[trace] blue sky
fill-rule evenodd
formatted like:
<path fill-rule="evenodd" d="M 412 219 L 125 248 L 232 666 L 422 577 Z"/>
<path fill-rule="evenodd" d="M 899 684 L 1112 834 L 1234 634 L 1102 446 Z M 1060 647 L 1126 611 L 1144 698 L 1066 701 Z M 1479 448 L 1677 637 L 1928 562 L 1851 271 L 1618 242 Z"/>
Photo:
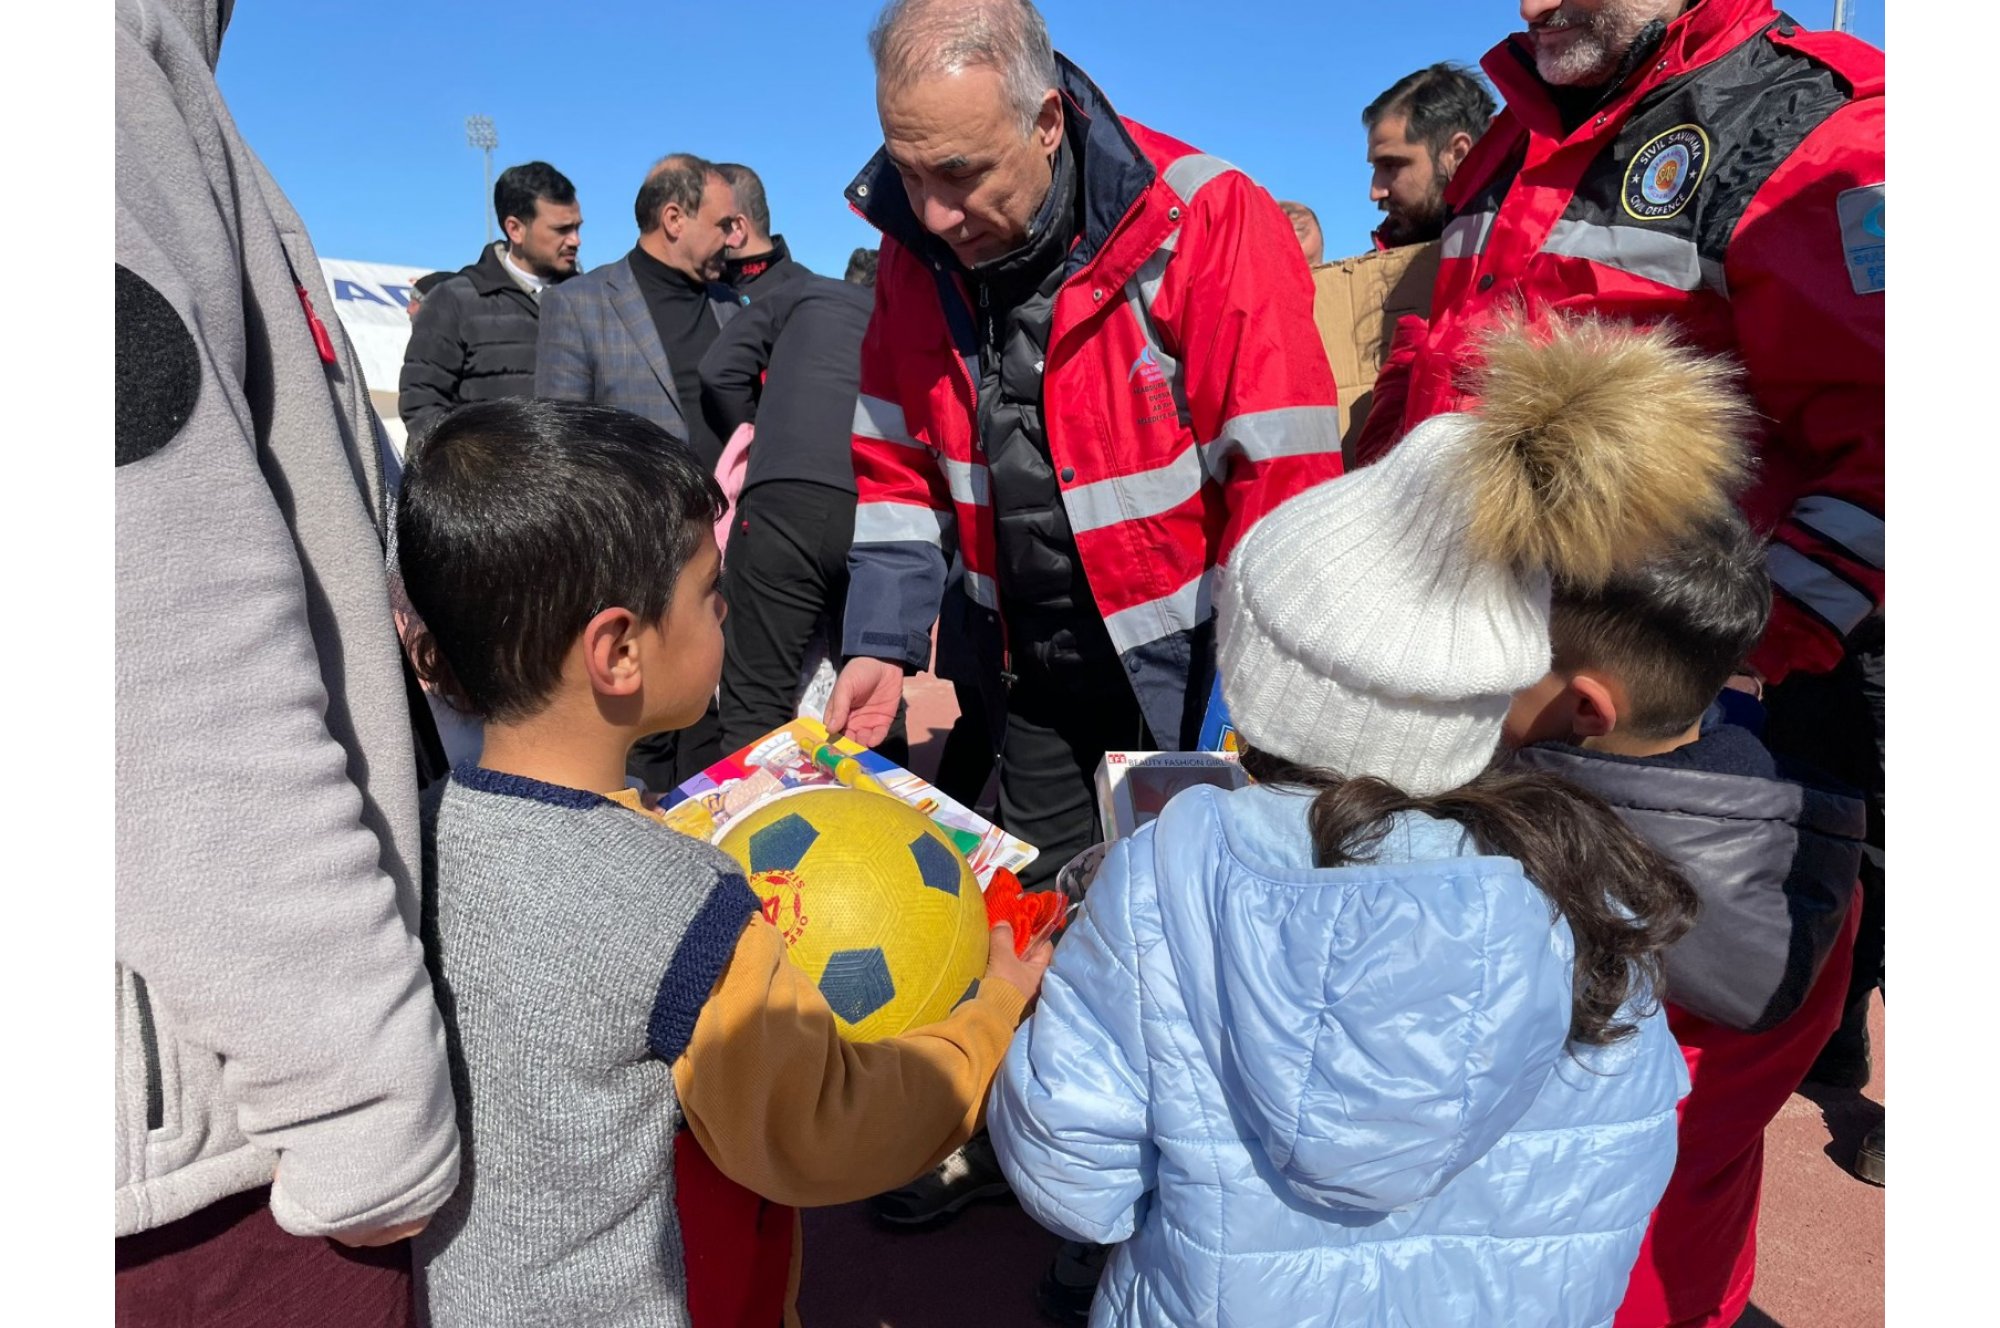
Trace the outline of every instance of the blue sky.
<path fill-rule="evenodd" d="M 238 0 L 217 76 L 242 130 L 303 214 L 322 256 L 452 269 L 476 258 L 489 206 L 479 154 L 465 143 L 465 116 L 490 114 L 501 139 L 494 167 L 541 157 L 576 182 L 585 216 L 583 262 L 591 267 L 625 253 L 635 236 L 630 204 L 645 167 L 669 150 L 749 163 L 765 178 L 776 226 L 808 265 L 837 274 L 855 245 L 874 245 L 874 233 L 846 210 L 841 191 L 879 142 L 865 38 L 876 0 L 774 0 L 761 6 L 588 0 L 574 6 L 452 0 Z M 1440 58 L 1473 61 L 1520 22 L 1514 0 L 1316 0 L 1041 0 L 1056 44 L 1096 79 L 1120 111 L 1238 164 L 1278 196 L 1304 200 L 1321 215 L 1329 257 L 1363 250 L 1377 214 L 1369 203 L 1359 109 L 1402 74 Z M 1855 0 L 1856 35 L 1882 44 L 1885 0 Z M 1807 27 L 1830 25 L 1833 0 L 1800 0 L 1786 8 Z"/>

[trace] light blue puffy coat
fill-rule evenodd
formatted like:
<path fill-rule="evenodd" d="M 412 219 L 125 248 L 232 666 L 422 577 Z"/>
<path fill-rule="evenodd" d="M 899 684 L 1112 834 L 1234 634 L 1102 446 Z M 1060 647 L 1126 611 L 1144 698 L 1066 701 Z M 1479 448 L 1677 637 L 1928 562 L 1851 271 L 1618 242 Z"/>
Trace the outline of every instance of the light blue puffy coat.
<path fill-rule="evenodd" d="M 1229 793 L 1202 787 L 1179 794 L 1157 821 L 1111 851 L 1047 977 L 1038 1010 L 1017 1035 L 989 1104 L 992 1141 L 1021 1202 L 1047 1227 L 1076 1239 L 1121 1244 L 1108 1263 L 1090 1323 L 1104 1325 L 1408 1325 L 1424 1328 L 1610 1323 L 1676 1154 L 1675 1106 L 1689 1085 L 1683 1060 L 1657 1008 L 1628 1039 L 1606 1048 L 1568 1048 L 1573 954 L 1571 933 L 1513 859 L 1472 855 L 1459 826 L 1410 814 L 1398 819 L 1372 865 L 1315 869 L 1303 792 L 1256 786 Z"/>

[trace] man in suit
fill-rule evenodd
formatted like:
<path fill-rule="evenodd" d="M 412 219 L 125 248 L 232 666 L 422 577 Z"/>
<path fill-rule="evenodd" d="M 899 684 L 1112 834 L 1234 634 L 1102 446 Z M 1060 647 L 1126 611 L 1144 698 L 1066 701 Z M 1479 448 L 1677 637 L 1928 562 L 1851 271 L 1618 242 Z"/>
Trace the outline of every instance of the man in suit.
<path fill-rule="evenodd" d="M 701 412 L 700 361 L 724 324 L 740 308 L 734 294 L 720 283 L 727 247 L 741 245 L 747 237 L 732 189 L 713 164 L 693 154 L 675 152 L 653 165 L 634 200 L 639 239 L 629 254 L 546 291 L 541 304 L 534 395 L 615 406 L 650 419 L 689 447 L 712 470 L 723 448 Z M 655 791 L 666 791 L 711 764 L 720 754 L 718 724 L 713 706 L 701 722 L 683 733 L 654 735 L 635 746 L 628 769 Z"/>

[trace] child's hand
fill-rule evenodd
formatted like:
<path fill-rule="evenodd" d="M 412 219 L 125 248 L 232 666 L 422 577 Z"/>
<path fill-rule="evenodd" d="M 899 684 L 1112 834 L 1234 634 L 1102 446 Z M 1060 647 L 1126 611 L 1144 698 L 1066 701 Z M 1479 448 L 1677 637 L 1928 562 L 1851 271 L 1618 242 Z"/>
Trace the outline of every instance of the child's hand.
<path fill-rule="evenodd" d="M 1045 973 L 1054 956 L 1053 940 L 1045 940 L 1029 949 L 1026 955 L 1017 957 L 1014 951 L 1014 938 L 1012 926 L 1002 922 L 991 929 L 989 935 L 989 957 L 985 978 L 1004 980 L 1019 990 L 1028 1001 L 1033 1001 L 1038 993 Z"/>

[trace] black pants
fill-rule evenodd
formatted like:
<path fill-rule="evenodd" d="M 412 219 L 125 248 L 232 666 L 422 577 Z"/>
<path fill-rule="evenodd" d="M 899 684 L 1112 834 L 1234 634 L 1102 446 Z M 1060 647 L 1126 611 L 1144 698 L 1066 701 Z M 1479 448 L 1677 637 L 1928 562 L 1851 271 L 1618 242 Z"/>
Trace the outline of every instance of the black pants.
<path fill-rule="evenodd" d="M 733 752 L 789 722 L 796 714 L 806 653 L 816 628 L 825 620 L 836 652 L 848 581 L 847 559 L 853 536 L 855 495 L 808 481 L 773 480 L 753 486 L 740 497 L 726 555 L 723 594 L 729 610 L 724 626 L 725 655 L 719 695 L 719 755 Z M 887 736 L 875 749 L 892 761 L 908 762 L 906 718 L 900 711 Z"/>
<path fill-rule="evenodd" d="M 1076 854 L 1102 839 L 1095 792 L 1095 771 L 1108 750 L 1149 750 L 1155 745 L 1124 670 L 1116 658 L 1092 663 L 1058 657 L 1037 660 L 1017 649 L 1014 659 L 1019 676 L 1008 697 L 1008 711 L 999 756 L 1000 823 L 1004 829 L 1040 849 L 1039 856 L 1020 874 L 1024 887 L 1034 889 L 1052 886 L 1055 874 Z"/>
<path fill-rule="evenodd" d="M 1843 661 L 1827 675 L 1794 675 L 1768 691 L 1765 740 L 1773 752 L 1823 770 L 1867 796 L 1868 830 L 1861 869 L 1863 900 L 1848 996 L 1849 1024 L 1855 1027 L 1873 990 L 1884 985 L 1884 904 L 1885 882 L 1884 783 L 1885 654 L 1883 618 L 1879 614 L 1864 622 L 1849 638 Z"/>

